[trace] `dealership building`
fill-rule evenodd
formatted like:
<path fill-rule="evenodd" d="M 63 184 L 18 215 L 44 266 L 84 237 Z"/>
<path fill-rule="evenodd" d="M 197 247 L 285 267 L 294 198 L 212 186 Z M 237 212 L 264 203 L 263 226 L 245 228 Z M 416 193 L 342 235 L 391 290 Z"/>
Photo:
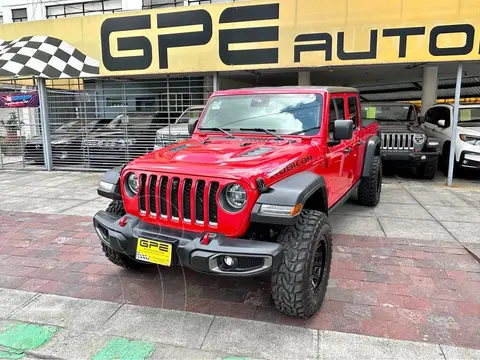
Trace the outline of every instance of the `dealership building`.
<path fill-rule="evenodd" d="M 421 102 L 421 112 L 435 102 L 454 98 L 456 81 L 461 81 L 461 97 L 465 102 L 480 96 L 480 0 L 370 1 L 281 0 L 233 1 L 123 0 L 77 1 L 3 0 L 0 9 L 0 77 L 0 94 L 5 99 L 0 116 L 10 127 L 0 125 L 1 168 L 104 169 L 118 162 L 123 162 L 153 149 L 157 130 L 175 122 L 193 108 L 200 109 L 214 90 L 259 86 L 312 85 L 333 85 L 358 87 L 362 101 L 399 100 Z M 139 122 L 139 128 L 129 132 L 128 118 Z"/>

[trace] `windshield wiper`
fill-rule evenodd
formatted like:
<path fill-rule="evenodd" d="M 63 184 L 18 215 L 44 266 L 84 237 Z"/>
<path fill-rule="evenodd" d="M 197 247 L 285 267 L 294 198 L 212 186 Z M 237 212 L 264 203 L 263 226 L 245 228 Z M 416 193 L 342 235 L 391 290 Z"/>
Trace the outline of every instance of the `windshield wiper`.
<path fill-rule="evenodd" d="M 212 131 L 219 131 L 225 134 L 229 138 L 234 138 L 234 136 L 229 132 L 227 132 L 231 129 L 225 129 L 217 127 L 201 127 L 203 128 L 199 128 L 199 130 Z"/>
<path fill-rule="evenodd" d="M 243 131 L 248 131 L 259 132 L 263 132 L 274 137 L 278 140 L 283 140 L 283 138 L 279 135 L 270 130 L 263 128 L 241 128 L 238 130 Z"/>
<path fill-rule="evenodd" d="M 317 126 L 309 128 L 294 132 L 287 134 L 288 135 L 296 135 L 300 134 L 314 130 L 320 129 L 320 126 Z"/>

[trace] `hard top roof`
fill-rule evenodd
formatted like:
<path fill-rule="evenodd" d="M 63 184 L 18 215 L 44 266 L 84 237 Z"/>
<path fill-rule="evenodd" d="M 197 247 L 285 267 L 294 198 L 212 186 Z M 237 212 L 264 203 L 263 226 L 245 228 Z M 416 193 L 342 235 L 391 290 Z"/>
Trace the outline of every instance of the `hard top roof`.
<path fill-rule="evenodd" d="M 414 106 L 414 104 L 406 102 L 388 101 L 365 101 L 367 102 L 362 102 L 362 106 L 365 105 L 371 105 L 369 106 L 376 105 L 388 105 L 393 106 L 391 105 L 406 106 Z"/>
<path fill-rule="evenodd" d="M 280 94 L 285 93 L 326 93 L 358 93 L 357 89 L 350 87 L 326 86 L 278 86 L 274 87 L 259 87 L 247 88 L 224 90 L 217 91 L 214 95 L 227 95 L 250 94 L 261 93 L 265 94 L 272 93 Z"/>
<path fill-rule="evenodd" d="M 480 104 L 478 103 L 460 103 L 459 106 L 461 108 L 480 108 Z M 437 103 L 433 105 L 436 106 L 443 106 L 454 107 L 454 104 L 452 103 Z"/>

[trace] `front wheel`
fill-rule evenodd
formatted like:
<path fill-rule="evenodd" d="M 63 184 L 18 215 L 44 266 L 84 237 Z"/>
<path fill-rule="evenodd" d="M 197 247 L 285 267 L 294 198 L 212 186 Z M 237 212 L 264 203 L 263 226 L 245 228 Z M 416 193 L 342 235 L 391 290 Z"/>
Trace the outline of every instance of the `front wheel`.
<path fill-rule="evenodd" d="M 416 172 L 417 170 L 417 177 L 419 178 L 428 179 L 432 180 L 435 176 L 438 164 L 438 159 L 435 159 L 435 160 L 425 163 L 417 167 Z"/>
<path fill-rule="evenodd" d="M 272 275 L 272 296 L 276 307 L 285 314 L 302 318 L 309 318 L 319 310 L 323 302 L 327 288 L 332 256 L 332 233 L 325 214 L 314 210 L 302 210 L 295 225 L 284 228 L 280 233 L 277 240 L 284 248 L 282 262 Z"/>
<path fill-rule="evenodd" d="M 126 254 L 114 250 L 106 245 L 102 241 L 102 249 L 106 257 L 114 264 L 121 267 L 129 269 L 140 269 L 144 264 L 138 262 Z M 114 200 L 107 206 L 106 212 L 109 213 L 122 216 L 126 214 L 122 200 Z"/>

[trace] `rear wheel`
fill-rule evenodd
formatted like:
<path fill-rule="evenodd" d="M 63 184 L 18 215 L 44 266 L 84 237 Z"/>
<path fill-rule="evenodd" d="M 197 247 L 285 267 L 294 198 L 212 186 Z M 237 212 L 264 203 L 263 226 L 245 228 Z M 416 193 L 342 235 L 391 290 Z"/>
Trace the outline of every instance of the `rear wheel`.
<path fill-rule="evenodd" d="M 106 257 L 114 264 L 121 267 L 129 269 L 139 269 L 145 265 L 136 261 L 126 254 L 116 251 L 111 248 L 102 242 L 102 249 Z M 107 206 L 106 212 L 122 216 L 126 214 L 123 204 L 122 200 L 114 200 Z"/>
<path fill-rule="evenodd" d="M 358 189 L 358 201 L 361 205 L 368 206 L 372 207 L 377 205 L 380 200 L 382 181 L 382 164 L 381 160 L 379 156 L 374 156 L 371 169 L 368 177 L 362 179 L 360 185 Z"/>
<path fill-rule="evenodd" d="M 307 319 L 319 310 L 323 302 L 327 288 L 330 270 L 332 254 L 332 233 L 325 214 L 314 210 L 302 210 L 295 225 L 283 228 L 277 240 L 284 248 L 282 263 L 274 272 L 272 276 L 272 294 L 275 305 L 280 311 L 288 315 Z"/>

